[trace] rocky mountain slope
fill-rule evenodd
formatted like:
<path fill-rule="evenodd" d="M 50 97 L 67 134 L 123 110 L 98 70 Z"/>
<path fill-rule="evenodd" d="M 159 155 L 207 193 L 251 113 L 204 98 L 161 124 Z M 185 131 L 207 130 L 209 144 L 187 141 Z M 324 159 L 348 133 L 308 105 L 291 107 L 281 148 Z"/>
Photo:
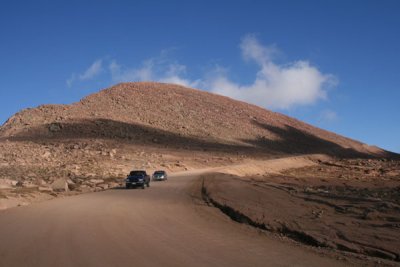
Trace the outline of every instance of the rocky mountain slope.
<path fill-rule="evenodd" d="M 132 144 L 152 143 L 175 148 L 181 147 L 218 149 L 231 151 L 250 150 L 265 154 L 325 153 L 335 155 L 351 156 L 358 155 L 386 155 L 384 151 L 312 126 L 284 115 L 266 110 L 259 107 L 225 97 L 198 90 L 186 88 L 177 85 L 143 82 L 138 83 L 123 83 L 89 96 L 71 105 L 47 105 L 24 110 L 11 117 L 0 129 L 1 140 L 43 142 L 41 141 L 91 138 L 120 140 Z"/>
<path fill-rule="evenodd" d="M 312 126 L 284 115 L 266 110 L 259 107 L 225 97 L 176 85 L 147 82 L 123 83 L 89 96 L 76 103 L 69 105 L 48 105 L 25 109 L 11 117 L 0 129 L 0 187 L 4 189 L 0 194 L 0 200 L 18 198 L 26 199 L 35 194 L 38 190 L 47 196 L 56 196 L 61 192 L 82 192 L 105 189 L 122 181 L 128 171 L 134 168 L 146 169 L 150 172 L 159 168 L 171 171 L 226 165 L 243 161 L 250 158 L 263 159 L 288 155 L 319 153 L 342 157 L 385 157 L 391 154 L 387 152 Z"/>

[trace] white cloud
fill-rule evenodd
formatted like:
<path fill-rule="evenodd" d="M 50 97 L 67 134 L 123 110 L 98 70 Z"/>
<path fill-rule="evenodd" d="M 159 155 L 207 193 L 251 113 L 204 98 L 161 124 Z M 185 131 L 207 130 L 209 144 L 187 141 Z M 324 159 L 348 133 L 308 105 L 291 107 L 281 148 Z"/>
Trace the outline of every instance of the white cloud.
<path fill-rule="evenodd" d="M 114 60 L 110 63 L 109 68 L 113 82 L 118 82 L 141 81 L 148 81 L 152 80 L 154 75 L 153 72 L 153 65 L 154 65 L 152 60 L 148 60 L 144 61 L 141 67 L 136 69 L 137 68 L 124 68 L 120 65 Z"/>
<path fill-rule="evenodd" d="M 181 64 L 169 57 L 170 50 L 162 50 L 158 56 L 144 60 L 140 65 L 135 67 L 123 66 L 115 60 L 109 61 L 108 70 L 113 82 L 148 81 L 154 81 L 177 84 L 189 87 L 203 88 L 212 92 L 238 99 L 264 107 L 274 109 L 287 109 L 297 106 L 312 104 L 327 97 L 327 89 L 337 83 L 337 79 L 332 74 L 325 74 L 306 60 L 300 60 L 284 64 L 275 63 L 275 57 L 281 53 L 275 45 L 266 46 L 261 44 L 254 35 L 247 35 L 241 40 L 240 47 L 244 60 L 256 64 L 258 68 L 253 81 L 247 84 L 234 82 L 229 77 L 227 69 L 218 66 L 212 71 L 200 79 L 190 79 L 187 74 L 187 66 Z M 88 69 L 81 74 L 73 74 L 66 82 L 69 87 L 77 80 L 81 81 L 93 79 L 103 72 L 103 61 L 99 58 Z M 334 115 L 325 115 L 329 117 Z"/>
<path fill-rule="evenodd" d="M 175 62 L 170 62 L 165 56 L 165 52 L 159 57 L 145 60 L 139 68 L 124 68 L 115 61 L 115 60 L 110 63 L 109 68 L 112 78 L 113 82 L 145 81 L 155 81 L 167 83 L 172 83 L 189 87 L 194 87 L 199 84 L 199 80 L 191 81 L 183 77 L 186 72 L 186 66 Z"/>
<path fill-rule="evenodd" d="M 333 122 L 337 120 L 338 118 L 338 116 L 336 112 L 332 110 L 328 109 L 325 110 L 324 110 L 320 113 L 319 120 L 321 122 Z"/>
<path fill-rule="evenodd" d="M 79 79 L 82 80 L 87 80 L 92 79 L 96 76 L 101 73 L 102 69 L 102 60 L 100 59 L 98 60 L 96 60 L 83 74 L 79 75 Z"/>
<path fill-rule="evenodd" d="M 178 63 L 172 63 L 168 65 L 168 69 L 166 73 L 159 79 L 160 82 L 171 83 L 172 83 L 188 87 L 196 87 L 200 84 L 201 80 L 200 79 L 192 81 L 183 77 L 186 73 L 186 66 Z"/>
<path fill-rule="evenodd" d="M 76 79 L 76 75 L 74 74 L 72 74 L 70 78 L 66 80 L 66 83 L 68 87 L 71 87 L 73 83 L 74 83 Z"/>
<path fill-rule="evenodd" d="M 244 85 L 235 83 L 230 80 L 225 73 L 215 76 L 210 80 L 206 82 L 211 91 L 223 95 L 273 109 L 287 109 L 294 106 L 311 104 L 321 99 L 325 99 L 327 95 L 326 88 L 336 83 L 336 79 L 333 75 L 321 73 L 317 68 L 313 66 L 307 61 L 300 60 L 284 65 L 278 65 L 272 61 L 273 56 L 278 53 L 276 48 L 261 45 L 254 36 L 250 35 L 243 38 L 240 46 L 244 58 L 249 61 L 254 61 L 259 67 L 254 81 L 250 84 Z"/>
<path fill-rule="evenodd" d="M 91 65 L 81 74 L 77 75 L 78 74 L 73 73 L 70 78 L 66 80 L 66 83 L 68 87 L 71 87 L 74 82 L 78 80 L 81 81 L 90 80 L 94 78 L 100 74 L 103 70 L 102 64 L 102 60 L 100 59 L 98 59 Z"/>
<path fill-rule="evenodd" d="M 243 56 L 245 60 L 254 60 L 258 63 L 260 64 L 264 64 L 266 62 L 271 61 L 274 56 L 278 54 L 279 54 L 279 50 L 277 49 L 275 45 L 265 46 L 260 45 L 258 41 L 254 35 L 248 35 L 243 38 L 241 42 L 240 47 L 242 51 L 242 56 Z"/>
<path fill-rule="evenodd" d="M 182 78 L 177 75 L 173 75 L 175 76 L 167 76 L 157 81 L 165 83 L 171 83 L 180 85 L 188 87 L 196 87 L 197 82 L 195 81 L 193 82 L 187 79 Z"/>

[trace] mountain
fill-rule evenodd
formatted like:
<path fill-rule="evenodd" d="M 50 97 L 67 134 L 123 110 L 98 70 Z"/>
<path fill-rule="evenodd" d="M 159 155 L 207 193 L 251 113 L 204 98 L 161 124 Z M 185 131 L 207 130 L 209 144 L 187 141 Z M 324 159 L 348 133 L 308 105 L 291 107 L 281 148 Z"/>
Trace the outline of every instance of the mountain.
<path fill-rule="evenodd" d="M 63 194 L 97 191 L 121 185 L 128 172 L 133 169 L 144 169 L 151 172 L 157 169 L 164 169 L 168 171 L 179 171 L 224 166 L 293 155 L 324 154 L 338 158 L 377 158 L 390 157 L 395 155 L 376 147 L 372 147 L 362 143 L 315 127 L 290 117 L 249 104 L 211 93 L 175 85 L 149 82 L 122 83 L 88 96 L 76 103 L 69 105 L 47 105 L 25 109 L 11 117 L 0 129 L 0 209 Z"/>
<path fill-rule="evenodd" d="M 54 197 L 123 187 L 126 174 L 133 169 L 143 169 L 150 173 L 161 168 L 169 172 L 193 170 L 196 176 L 179 176 L 184 184 L 175 183 L 173 175 L 171 181 L 154 186 L 153 196 L 177 197 L 169 193 L 182 192 L 178 185 L 190 188 L 186 193 L 194 198 L 190 203 L 202 203 L 215 206 L 234 220 L 287 237 L 308 245 L 362 254 L 367 256 L 399 261 L 398 208 L 400 204 L 399 191 L 400 163 L 396 154 L 320 129 L 296 119 L 249 104 L 203 91 L 170 84 L 140 82 L 119 84 L 91 95 L 72 105 L 46 105 L 23 110 L 10 118 L 0 129 L 0 210 Z M 111 194 L 97 194 L 113 202 L 111 195 L 122 197 L 121 190 Z M 166 191 L 164 186 L 175 189 Z"/>
<path fill-rule="evenodd" d="M 88 96 L 76 103 L 69 105 L 47 105 L 26 109 L 12 116 L 0 129 L 1 140 L 39 142 L 100 139 L 105 140 L 112 140 L 133 145 L 146 145 L 154 147 L 166 147 L 174 149 L 200 150 L 263 155 L 319 153 L 342 157 L 350 157 L 389 156 L 389 152 L 315 127 L 290 117 L 249 104 L 207 92 L 175 85 L 150 82 L 140 82 L 136 83 L 122 83 Z"/>

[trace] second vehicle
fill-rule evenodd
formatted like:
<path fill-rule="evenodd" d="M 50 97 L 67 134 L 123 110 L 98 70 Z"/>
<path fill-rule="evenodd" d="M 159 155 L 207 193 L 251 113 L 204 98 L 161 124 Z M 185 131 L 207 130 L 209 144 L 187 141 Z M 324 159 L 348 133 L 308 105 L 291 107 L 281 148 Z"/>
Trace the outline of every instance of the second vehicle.
<path fill-rule="evenodd" d="M 154 181 L 164 181 L 168 179 L 168 176 L 166 171 L 162 170 L 159 170 L 154 172 L 152 177 Z"/>

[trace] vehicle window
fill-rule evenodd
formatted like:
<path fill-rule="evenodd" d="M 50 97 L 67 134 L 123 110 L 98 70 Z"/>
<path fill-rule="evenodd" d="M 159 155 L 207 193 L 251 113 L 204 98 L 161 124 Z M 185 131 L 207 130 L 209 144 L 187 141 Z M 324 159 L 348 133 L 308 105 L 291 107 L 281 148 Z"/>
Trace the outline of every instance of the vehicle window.
<path fill-rule="evenodd" d="M 130 175 L 146 175 L 146 172 L 144 171 L 132 171 L 131 170 Z"/>

